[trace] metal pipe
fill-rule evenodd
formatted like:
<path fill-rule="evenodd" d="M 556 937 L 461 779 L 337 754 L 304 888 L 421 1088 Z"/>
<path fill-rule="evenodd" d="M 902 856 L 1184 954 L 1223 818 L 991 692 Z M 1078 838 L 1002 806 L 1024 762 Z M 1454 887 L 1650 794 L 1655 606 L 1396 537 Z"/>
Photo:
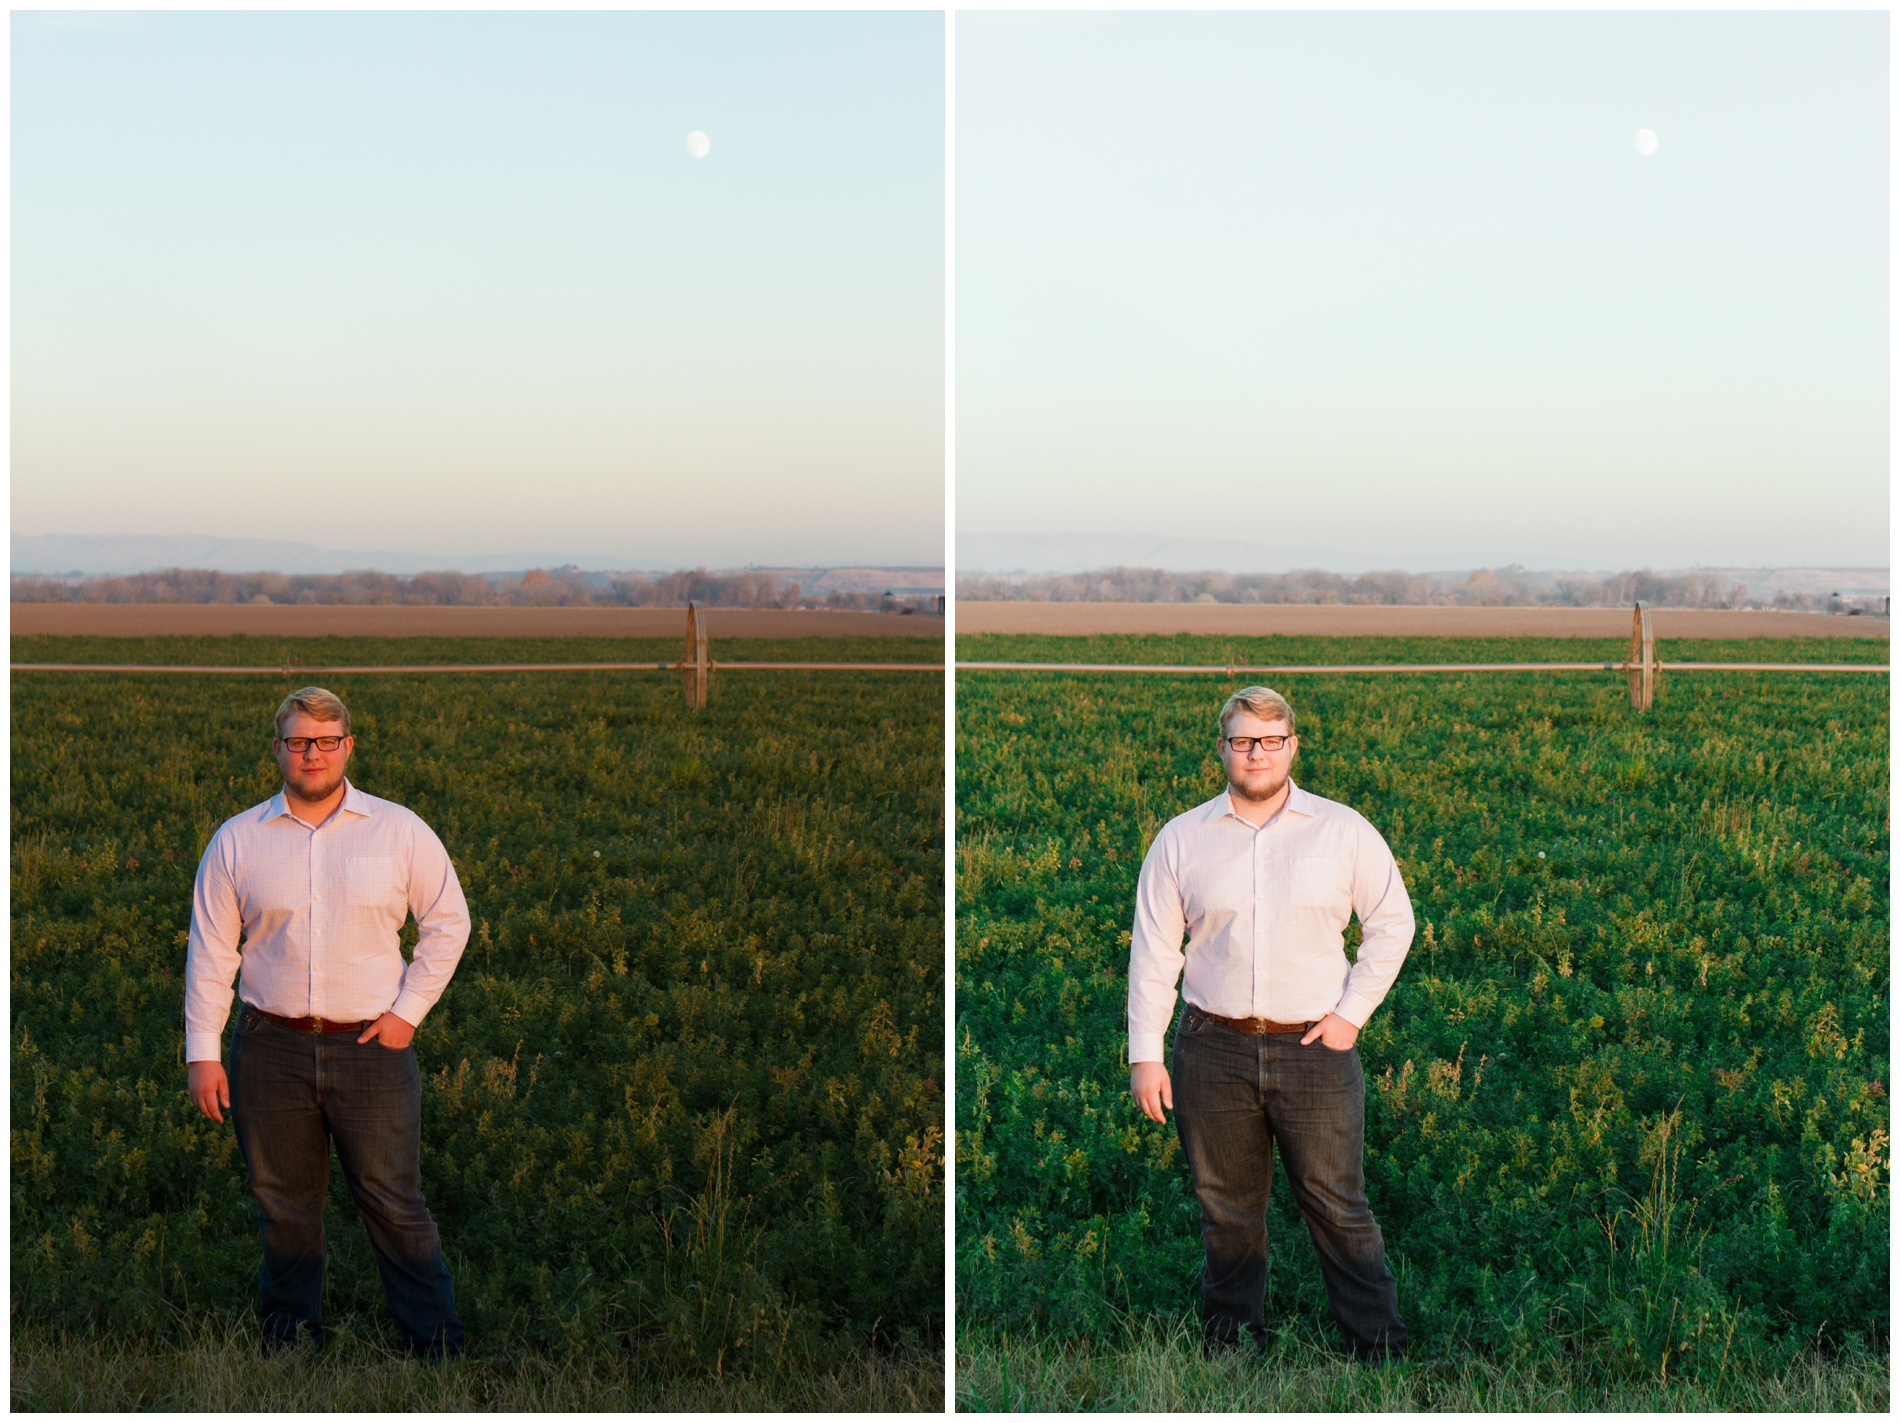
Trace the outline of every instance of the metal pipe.
<path fill-rule="evenodd" d="M 12 672 L 33 671 L 269 675 L 542 671 L 625 670 L 681 671 L 683 665 L 677 662 L 584 662 L 568 663 L 436 664 L 333 666 L 258 666 L 36 663 L 11 664 Z M 721 662 L 707 664 L 719 670 L 916 670 L 943 671 L 943 664 L 844 662 Z"/>
<path fill-rule="evenodd" d="M 1258 674 L 1393 673 L 1524 671 L 1625 671 L 1626 664 L 1607 662 L 1450 664 L 1324 664 L 1269 666 L 1167 664 L 1066 664 L 980 661 L 955 663 L 957 671 L 1064 671 L 1102 673 Z M 30 671 L 269 675 L 313 674 L 629 670 L 680 671 L 680 662 L 577 662 L 565 663 L 417 664 L 410 665 L 258 666 L 71 663 L 13 663 L 10 671 Z M 1777 671 L 1889 673 L 1889 664 L 1709 662 L 1660 662 L 1657 668 L 1673 671 Z M 862 662 L 718 661 L 708 665 L 719 670 L 806 670 L 943 671 L 945 665 L 917 662 L 889 663 Z"/>
<path fill-rule="evenodd" d="M 956 670 L 997 670 L 1107 672 L 1242 674 L 1400 673 L 1522 671 L 1627 671 L 1627 664 L 1610 662 L 1451 664 L 1341 664 L 1268 666 L 1139 664 L 1063 664 L 1012 662 L 957 662 Z M 1700 663 L 1666 662 L 1653 664 L 1663 670 L 1743 670 L 1843 672 L 1889 672 L 1888 664 L 1752 663 Z"/>

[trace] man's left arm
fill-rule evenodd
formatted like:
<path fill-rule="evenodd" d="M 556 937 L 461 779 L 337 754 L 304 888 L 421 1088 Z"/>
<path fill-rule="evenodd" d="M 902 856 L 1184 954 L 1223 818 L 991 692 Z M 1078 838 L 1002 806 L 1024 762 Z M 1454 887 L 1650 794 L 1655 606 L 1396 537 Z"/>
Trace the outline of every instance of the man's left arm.
<path fill-rule="evenodd" d="M 1356 852 L 1352 885 L 1353 908 L 1361 921 L 1362 941 L 1334 1012 L 1358 1029 L 1363 1026 L 1394 984 L 1416 930 L 1410 899 L 1395 860 L 1383 838 L 1368 824 L 1361 824 Z"/>
<path fill-rule="evenodd" d="M 407 1046 L 411 1035 L 445 990 L 463 952 L 470 930 L 470 917 L 465 897 L 444 847 L 431 829 L 417 820 L 410 858 L 406 900 L 418 923 L 418 939 L 410 962 L 406 966 L 395 1003 L 358 1041 L 378 1037 L 392 1050 Z"/>

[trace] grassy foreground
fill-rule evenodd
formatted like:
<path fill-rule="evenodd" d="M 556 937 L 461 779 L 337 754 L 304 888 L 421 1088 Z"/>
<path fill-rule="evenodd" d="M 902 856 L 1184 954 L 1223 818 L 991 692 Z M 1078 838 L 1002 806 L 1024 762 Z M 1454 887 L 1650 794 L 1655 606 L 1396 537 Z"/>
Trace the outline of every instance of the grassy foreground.
<path fill-rule="evenodd" d="M 1200 1356 L 1198 1325 L 1184 1319 L 1127 1328 L 1119 1337 L 1050 1339 L 967 1331 L 957 1344 L 958 1411 L 1279 1412 L 1283 1411 L 1888 1412 L 1890 1368 L 1887 1358 L 1864 1350 L 1832 1353 L 1809 1349 L 1778 1369 L 1762 1371 L 1733 1364 L 1692 1374 L 1636 1372 L 1614 1360 L 1551 1350 L 1504 1360 L 1469 1350 L 1437 1356 L 1417 1355 L 1387 1369 L 1354 1364 L 1306 1334 L 1284 1329 L 1265 1354 L 1231 1354 L 1211 1361 Z"/>
<path fill-rule="evenodd" d="M 566 1359 L 530 1349 L 434 1367 L 410 1361 L 372 1339 L 335 1329 L 322 1356 L 261 1357 L 255 1319 L 232 1321 L 205 1317 L 184 1326 L 172 1340 L 59 1331 L 15 1321 L 12 1340 L 10 1405 L 13 1411 L 408 1411 L 941 1412 L 943 1405 L 942 1353 L 908 1344 L 891 1351 L 861 1350 L 822 1372 L 761 1366 L 751 1372 L 687 1378 L 665 1370 L 655 1359 L 595 1352 Z"/>

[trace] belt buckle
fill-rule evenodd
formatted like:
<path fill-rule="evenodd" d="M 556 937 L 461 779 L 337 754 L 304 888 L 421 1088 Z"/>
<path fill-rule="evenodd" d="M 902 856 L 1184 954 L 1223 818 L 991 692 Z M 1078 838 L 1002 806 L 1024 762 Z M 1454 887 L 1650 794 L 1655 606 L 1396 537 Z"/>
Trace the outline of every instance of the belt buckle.
<path fill-rule="evenodd" d="M 323 1020 L 319 1017 L 313 1015 L 310 1020 L 312 1025 L 310 1031 L 321 1034 L 324 1030 Z"/>

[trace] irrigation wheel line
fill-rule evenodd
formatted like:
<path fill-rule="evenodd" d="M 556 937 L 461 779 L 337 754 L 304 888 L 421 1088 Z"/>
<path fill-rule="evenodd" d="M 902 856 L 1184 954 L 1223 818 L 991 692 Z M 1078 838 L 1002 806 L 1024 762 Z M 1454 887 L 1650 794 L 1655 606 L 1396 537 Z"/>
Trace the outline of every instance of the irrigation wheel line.
<path fill-rule="evenodd" d="M 1545 663 L 1333 664 L 1265 666 L 1226 665 L 995 662 L 955 662 L 956 671 L 1055 671 L 1123 673 L 1287 674 L 1507 671 L 1626 671 L 1626 664 L 1607 662 Z M 9 670 L 24 671 L 274 675 L 321 674 L 623 670 L 680 671 L 680 662 L 570 662 L 562 663 L 415 664 L 308 666 L 300 664 L 261 666 L 70 663 L 12 663 Z M 944 671 L 944 663 L 882 662 L 709 661 L 707 667 L 719 670 L 793 670 Z M 1655 664 L 1658 670 L 1791 671 L 1888 673 L 1889 664 L 1765 663 L 1753 662 L 1664 662 Z"/>
<path fill-rule="evenodd" d="M 1408 673 L 1522 671 L 1595 671 L 1628 672 L 1627 663 L 1601 662 L 1443 663 L 1439 664 L 1329 664 L 1266 666 L 1228 665 L 1056 663 L 960 661 L 954 664 L 957 671 L 1067 671 L 1071 672 L 1221 674 L 1232 677 L 1242 674 Z M 1872 672 L 1885 673 L 1891 670 L 1887 664 L 1660 662 L 1652 664 L 1657 670 Z"/>
<path fill-rule="evenodd" d="M 35 671 L 237 675 L 280 675 L 288 678 L 317 674 L 407 674 L 458 672 L 585 671 L 656 671 L 680 673 L 685 706 L 695 711 L 706 707 L 714 670 L 945 671 L 945 663 L 899 662 L 745 661 L 716 663 L 711 657 L 706 612 L 697 601 L 688 604 L 684 655 L 679 661 L 449 664 L 404 664 L 337 666 L 308 666 L 288 663 L 275 666 L 222 666 L 78 663 L 12 663 L 11 672 Z"/>
<path fill-rule="evenodd" d="M 1280 666 L 1129 664 L 1070 664 L 1007 662 L 957 662 L 957 670 L 1218 674 L 1231 678 L 1244 674 L 1357 674 L 1540 671 L 1618 671 L 1627 677 L 1632 708 L 1644 712 L 1652 706 L 1661 671 L 1721 671 L 1889 672 L 1886 664 L 1659 662 L 1650 610 L 1640 599 L 1634 604 L 1629 652 L 1624 662 L 1564 662 L 1288 665 Z"/>
<path fill-rule="evenodd" d="M 184 665 L 73 663 L 11 663 L 13 672 L 30 671 L 267 675 L 470 672 L 626 670 L 695 671 L 695 662 L 631 662 L 518 663 L 308 666 L 297 664 L 270 666 Z M 887 671 L 907 670 L 944 671 L 943 663 L 803 662 L 708 662 L 707 670 L 854 670 Z"/>

